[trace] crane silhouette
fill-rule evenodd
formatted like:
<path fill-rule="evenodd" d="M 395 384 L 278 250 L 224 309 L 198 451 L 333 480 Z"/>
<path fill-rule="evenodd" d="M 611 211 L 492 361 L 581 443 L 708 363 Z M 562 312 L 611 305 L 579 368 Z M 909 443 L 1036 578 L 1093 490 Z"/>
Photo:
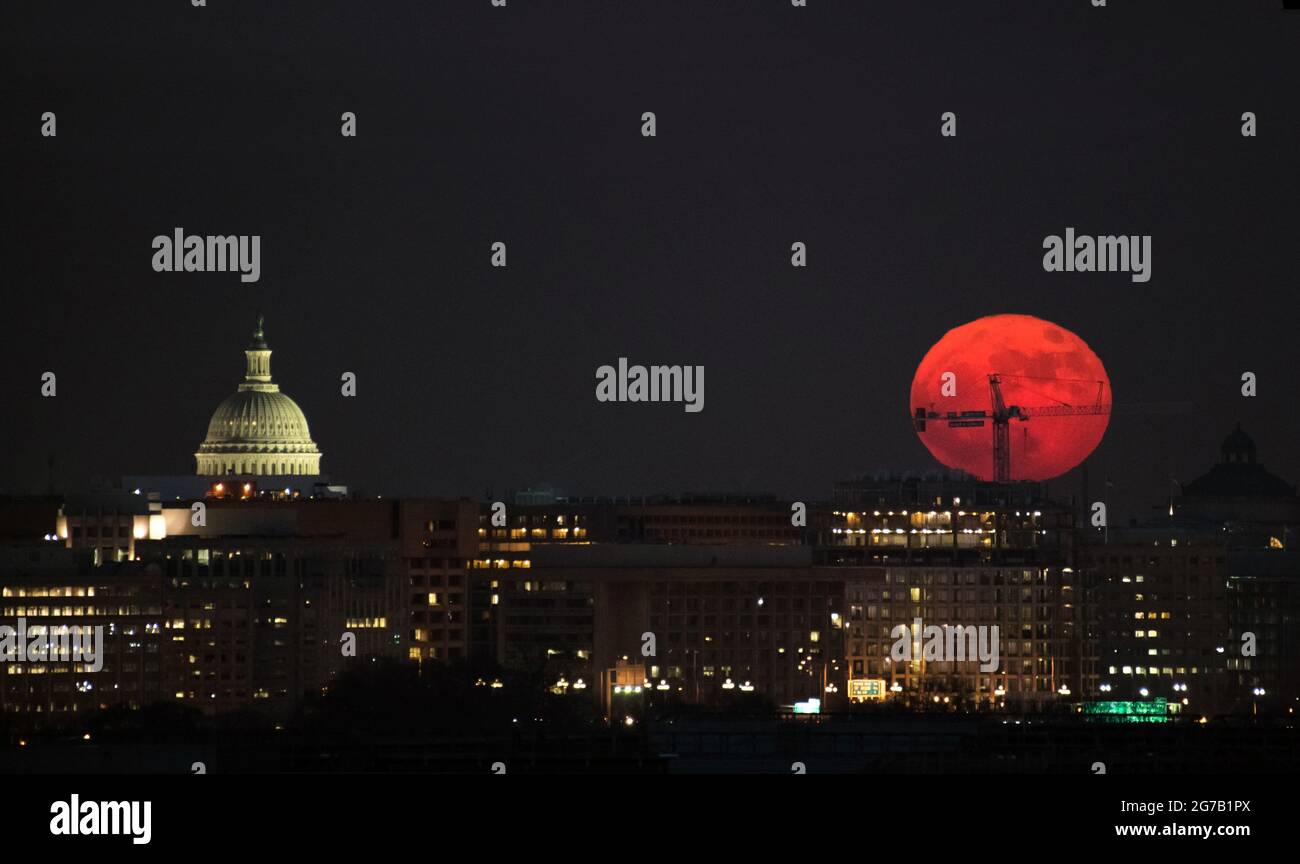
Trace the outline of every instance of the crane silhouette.
<path fill-rule="evenodd" d="M 991 399 L 991 410 L 950 412 L 944 414 L 921 407 L 915 409 L 913 420 L 917 431 L 925 433 L 928 422 L 944 422 L 949 428 L 982 427 L 991 421 L 993 432 L 993 456 L 994 482 L 1011 482 L 1010 420 L 1026 422 L 1035 417 L 1053 417 L 1107 415 L 1111 412 L 1112 404 L 1103 401 L 1106 385 L 1102 380 L 1070 379 L 1002 373 L 990 373 L 988 377 Z M 1062 383 L 1097 385 L 1096 396 L 1091 403 L 1073 404 L 1054 397 L 1043 396 L 1059 404 L 1033 407 L 1006 404 L 1001 388 L 1003 379 L 1041 380 Z"/>

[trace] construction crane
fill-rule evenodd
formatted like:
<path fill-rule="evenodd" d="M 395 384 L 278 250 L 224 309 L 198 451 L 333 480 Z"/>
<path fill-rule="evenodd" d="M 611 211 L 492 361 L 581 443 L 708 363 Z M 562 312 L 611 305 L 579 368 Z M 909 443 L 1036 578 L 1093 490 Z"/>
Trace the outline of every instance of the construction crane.
<path fill-rule="evenodd" d="M 1010 434 L 1009 429 L 1011 419 L 1025 422 L 1035 417 L 1051 417 L 1101 415 L 1110 413 L 1112 404 L 1102 401 L 1106 384 L 1101 380 L 1067 379 L 997 373 L 988 375 L 991 398 L 991 410 L 938 413 L 921 407 L 915 408 L 914 423 L 918 432 L 925 432 L 927 422 L 944 421 L 949 428 L 980 427 L 991 421 L 993 429 L 993 456 L 994 482 L 1011 482 Z M 1065 383 L 1097 385 L 1096 399 L 1091 403 L 1074 405 L 1059 399 L 1057 405 L 1030 407 L 1006 404 L 1001 389 L 1003 378 L 1033 379 Z"/>

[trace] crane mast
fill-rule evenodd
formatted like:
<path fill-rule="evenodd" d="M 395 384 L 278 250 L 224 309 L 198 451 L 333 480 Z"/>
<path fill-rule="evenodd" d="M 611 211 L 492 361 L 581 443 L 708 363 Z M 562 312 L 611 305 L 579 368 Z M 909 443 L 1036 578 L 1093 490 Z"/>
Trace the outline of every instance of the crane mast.
<path fill-rule="evenodd" d="M 1000 388 L 1001 380 L 999 375 L 993 374 L 988 377 L 991 394 L 993 433 L 993 459 L 994 481 L 1001 483 L 1011 482 L 1009 431 L 1009 422 L 1010 416 Z"/>

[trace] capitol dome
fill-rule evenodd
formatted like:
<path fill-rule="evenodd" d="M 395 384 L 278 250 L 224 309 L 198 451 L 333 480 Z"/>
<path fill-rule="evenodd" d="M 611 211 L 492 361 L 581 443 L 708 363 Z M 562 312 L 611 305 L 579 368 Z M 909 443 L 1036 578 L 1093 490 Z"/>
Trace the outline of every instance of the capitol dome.
<path fill-rule="evenodd" d="M 320 474 L 320 451 L 311 439 L 306 417 L 296 403 L 272 382 L 270 372 L 270 350 L 264 339 L 262 320 L 260 316 L 252 344 L 245 350 L 247 365 L 246 376 L 236 392 L 222 402 L 212 416 L 205 439 L 196 454 L 197 474 L 203 476 L 246 475 L 302 476 Z"/>

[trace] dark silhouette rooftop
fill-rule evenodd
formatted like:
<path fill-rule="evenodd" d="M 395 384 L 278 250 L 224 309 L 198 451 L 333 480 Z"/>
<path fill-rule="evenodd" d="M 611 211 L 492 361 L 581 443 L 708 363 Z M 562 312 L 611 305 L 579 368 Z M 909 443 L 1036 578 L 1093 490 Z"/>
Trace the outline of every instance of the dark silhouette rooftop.
<path fill-rule="evenodd" d="M 1209 471 L 1184 486 L 1184 496 L 1249 497 L 1295 497 L 1296 489 L 1268 471 L 1257 460 L 1257 450 L 1253 439 L 1238 424 L 1221 445 L 1222 460 Z"/>

